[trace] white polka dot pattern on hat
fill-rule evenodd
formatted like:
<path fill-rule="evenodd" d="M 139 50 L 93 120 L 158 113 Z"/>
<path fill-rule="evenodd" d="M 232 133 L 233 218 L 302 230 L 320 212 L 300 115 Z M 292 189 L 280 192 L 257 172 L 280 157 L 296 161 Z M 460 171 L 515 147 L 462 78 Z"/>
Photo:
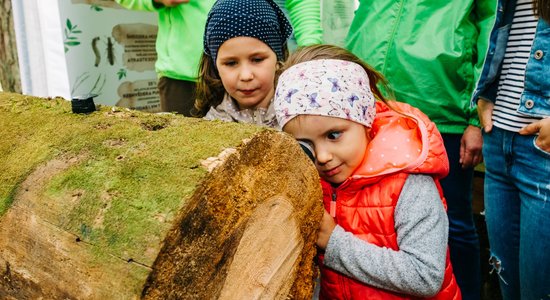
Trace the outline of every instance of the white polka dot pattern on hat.
<path fill-rule="evenodd" d="M 279 60 L 284 60 L 283 49 L 285 44 L 292 32 L 292 28 L 289 22 L 276 3 L 271 0 L 218 0 L 211 9 L 207 21 L 204 37 L 204 50 L 206 54 L 212 57 L 214 61 L 216 60 L 218 49 L 226 40 L 236 37 L 253 37 L 258 39 L 267 44 L 276 54 Z"/>

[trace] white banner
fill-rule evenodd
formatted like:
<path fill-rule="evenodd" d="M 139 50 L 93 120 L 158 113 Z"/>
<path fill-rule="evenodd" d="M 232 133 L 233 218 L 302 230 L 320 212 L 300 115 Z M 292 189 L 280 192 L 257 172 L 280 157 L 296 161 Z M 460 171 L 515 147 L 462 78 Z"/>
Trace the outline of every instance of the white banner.
<path fill-rule="evenodd" d="M 149 12 L 130 11 L 109 0 L 27 0 L 14 2 L 15 19 L 18 47 L 22 77 L 23 93 L 41 96 L 61 96 L 68 99 L 88 94 L 95 94 L 94 103 L 125 107 L 153 112 L 160 111 L 160 102 L 157 87 L 157 77 L 154 67 L 156 56 L 155 46 L 157 30 L 157 14 Z"/>
<path fill-rule="evenodd" d="M 60 0 L 60 16 L 63 35 L 63 42 L 67 63 L 72 96 L 91 94 L 97 94 L 96 103 L 121 106 L 141 110 L 152 111 L 160 111 L 160 102 L 157 87 L 157 76 L 154 70 L 154 64 L 156 60 L 155 44 L 157 31 L 156 13 L 131 11 L 124 9 L 113 1 L 99 0 Z"/>

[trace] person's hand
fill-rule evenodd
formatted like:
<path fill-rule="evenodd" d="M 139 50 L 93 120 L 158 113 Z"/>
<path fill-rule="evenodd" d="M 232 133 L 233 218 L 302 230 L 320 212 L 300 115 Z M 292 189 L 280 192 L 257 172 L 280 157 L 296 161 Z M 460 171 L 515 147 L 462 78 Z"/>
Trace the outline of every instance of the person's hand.
<path fill-rule="evenodd" d="M 320 225 L 320 230 L 318 236 L 317 242 L 317 246 L 323 250 L 327 249 L 326 248 L 331 235 L 336 225 L 335 221 L 334 220 L 330 214 L 325 210 Z"/>
<path fill-rule="evenodd" d="M 463 169 L 472 168 L 483 161 L 482 150 L 483 140 L 481 132 L 481 129 L 475 126 L 469 125 L 465 130 L 463 134 L 461 139 L 460 152 L 460 158 L 459 162 Z"/>
<path fill-rule="evenodd" d="M 494 105 L 494 103 L 483 99 L 484 98 L 479 98 L 477 104 L 477 109 L 479 117 L 480 122 L 482 127 L 486 133 L 490 132 L 492 129 L 493 124 L 492 123 L 492 116 Z"/>
<path fill-rule="evenodd" d="M 534 122 L 522 128 L 519 133 L 523 135 L 532 135 L 538 133 L 538 136 L 535 142 L 538 147 L 547 152 L 550 152 L 550 118 L 544 118 L 544 119 Z"/>
<path fill-rule="evenodd" d="M 189 0 L 152 0 L 155 2 L 163 5 L 167 7 L 174 7 L 184 3 L 188 3 L 191 1 Z"/>

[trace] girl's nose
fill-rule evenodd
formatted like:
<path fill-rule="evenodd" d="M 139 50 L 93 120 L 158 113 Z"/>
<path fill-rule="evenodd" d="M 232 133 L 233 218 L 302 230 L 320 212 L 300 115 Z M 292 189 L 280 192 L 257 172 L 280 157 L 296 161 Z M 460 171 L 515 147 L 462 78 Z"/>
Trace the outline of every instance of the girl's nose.
<path fill-rule="evenodd" d="M 326 147 L 320 146 L 316 146 L 315 149 L 316 157 L 316 161 L 319 165 L 323 165 L 327 163 L 332 160 L 332 155 L 330 151 Z"/>
<path fill-rule="evenodd" d="M 253 72 L 250 67 L 246 66 L 243 66 L 240 70 L 240 80 L 244 81 L 248 81 L 252 80 L 254 76 Z"/>

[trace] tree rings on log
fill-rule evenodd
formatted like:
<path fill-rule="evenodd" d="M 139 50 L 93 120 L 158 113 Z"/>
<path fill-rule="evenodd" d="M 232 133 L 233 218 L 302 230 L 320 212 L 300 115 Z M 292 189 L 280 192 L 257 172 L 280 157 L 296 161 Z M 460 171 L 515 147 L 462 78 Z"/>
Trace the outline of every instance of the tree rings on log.
<path fill-rule="evenodd" d="M 296 144 L 284 133 L 264 132 L 256 136 L 212 172 L 193 196 L 190 203 L 180 215 L 175 226 L 167 236 L 144 290 L 144 299 L 172 298 L 177 299 L 310 299 L 313 291 L 314 270 L 313 261 L 318 226 L 323 210 L 320 200 L 322 196 L 314 167 Z"/>

